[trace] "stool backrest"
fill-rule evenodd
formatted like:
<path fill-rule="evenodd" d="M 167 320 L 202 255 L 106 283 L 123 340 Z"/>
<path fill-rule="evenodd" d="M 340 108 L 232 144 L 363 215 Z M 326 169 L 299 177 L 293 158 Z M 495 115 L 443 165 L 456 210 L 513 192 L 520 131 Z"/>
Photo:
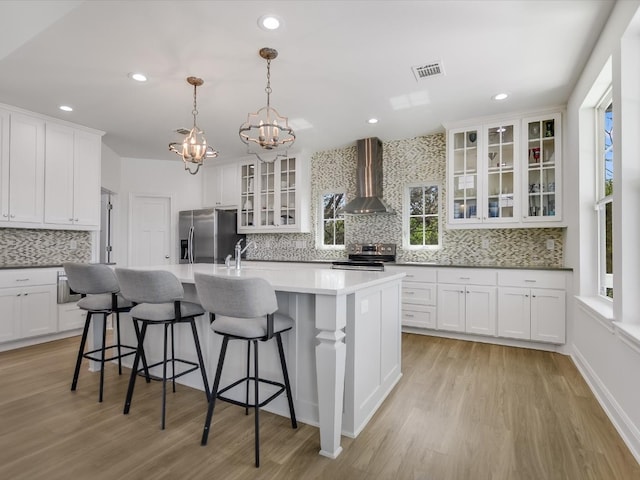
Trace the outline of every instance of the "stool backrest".
<path fill-rule="evenodd" d="M 274 313 L 278 307 L 274 289 L 266 280 L 259 278 L 243 278 L 211 275 L 195 273 L 195 283 L 200 303 L 204 309 L 211 313 L 224 316 L 244 318 L 253 318 L 265 316 Z"/>
<path fill-rule="evenodd" d="M 68 262 L 62 264 L 66 273 L 69 286 L 73 291 L 82 294 L 93 294 L 116 293 L 120 290 L 116 276 L 112 268 L 106 265 L 100 264 L 91 264 Z"/>
<path fill-rule="evenodd" d="M 159 270 L 139 270 L 124 268 L 116 268 L 115 272 L 120 285 L 122 295 L 132 302 L 139 303 L 166 303 L 181 300 L 184 296 L 184 290 L 182 285 L 178 278 L 170 272 Z"/>

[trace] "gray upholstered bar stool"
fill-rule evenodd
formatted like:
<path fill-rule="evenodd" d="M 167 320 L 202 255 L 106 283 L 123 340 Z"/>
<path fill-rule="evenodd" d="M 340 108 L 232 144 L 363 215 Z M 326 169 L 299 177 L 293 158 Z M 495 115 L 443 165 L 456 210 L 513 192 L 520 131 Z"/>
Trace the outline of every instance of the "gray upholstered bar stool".
<path fill-rule="evenodd" d="M 194 318 L 206 313 L 200 305 L 182 300 L 184 293 L 183 286 L 176 276 L 167 271 L 150 271 L 121 268 L 115 269 L 123 294 L 135 304 L 130 313 L 135 323 L 140 322 L 141 326 L 137 349 L 132 369 L 123 414 L 129 414 L 136 378 L 140 372 L 150 370 L 155 367 L 162 366 L 162 377 L 153 376 L 147 372 L 146 377 L 162 381 L 162 407 L 161 428 L 165 429 L 166 397 L 166 380 L 172 380 L 173 393 L 175 390 L 175 379 L 199 369 L 201 374 L 207 400 L 210 398 L 209 389 L 200 343 Z M 164 325 L 163 360 L 138 369 L 140 357 L 144 359 L 144 342 L 147 330 L 150 325 Z M 198 363 L 175 357 L 174 324 L 185 323 L 190 324 L 198 360 Z M 171 358 L 168 357 L 168 334 L 171 329 Z M 177 372 L 176 364 L 187 365 L 186 369 Z M 167 375 L 167 363 L 171 363 L 171 375 Z"/>
<path fill-rule="evenodd" d="M 72 391 L 76 390 L 82 359 L 86 358 L 100 363 L 99 403 L 103 401 L 104 363 L 118 359 L 118 373 L 122 374 L 121 358 L 135 353 L 136 347 L 121 344 L 120 337 L 120 312 L 128 311 L 132 307 L 132 303 L 122 297 L 116 276 L 112 268 L 101 264 L 87 264 L 70 262 L 62 264 L 67 275 L 69 285 L 72 290 L 83 295 L 77 304 L 80 309 L 87 311 L 87 314 L 77 358 L 71 389 Z M 91 319 L 97 314 L 105 315 L 102 325 L 102 343 L 100 347 L 87 352 L 84 351 Z M 116 337 L 112 345 L 106 346 L 106 316 L 115 313 L 115 329 Z M 116 348 L 117 353 L 106 359 L 106 352 Z"/>
<path fill-rule="evenodd" d="M 282 393 L 286 391 L 292 427 L 297 429 L 297 424 L 281 335 L 293 327 L 294 321 L 290 317 L 276 312 L 278 306 L 274 289 L 266 280 L 259 278 L 244 278 L 208 275 L 196 273 L 195 280 L 198 296 L 202 305 L 211 315 L 211 330 L 223 336 L 223 340 L 202 437 L 201 444 L 206 446 L 216 398 L 243 407 L 248 415 L 248 407 L 254 408 L 255 436 L 255 465 L 259 468 L 259 409 L 273 400 Z M 246 376 L 220 389 L 220 380 L 229 340 L 242 340 L 247 342 L 247 365 Z M 258 341 L 267 341 L 276 338 L 284 383 L 264 379 L 259 377 Z M 223 395 L 224 393 L 241 384 L 245 384 L 245 401 L 241 402 Z M 259 386 L 260 382 L 279 387 L 277 391 L 263 401 L 259 400 Z M 254 375 L 250 374 L 251 344 L 254 352 Z M 253 401 L 248 400 L 251 382 L 254 387 Z"/>

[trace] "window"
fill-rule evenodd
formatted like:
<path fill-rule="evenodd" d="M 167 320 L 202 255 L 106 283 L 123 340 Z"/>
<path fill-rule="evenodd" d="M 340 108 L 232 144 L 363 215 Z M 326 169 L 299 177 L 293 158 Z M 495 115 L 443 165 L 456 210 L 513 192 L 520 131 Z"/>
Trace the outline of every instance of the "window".
<path fill-rule="evenodd" d="M 404 227 L 405 234 L 404 243 L 406 248 L 432 248 L 440 246 L 439 209 L 440 202 L 439 193 L 439 185 L 436 183 L 428 183 L 426 184 L 417 184 L 407 186 L 405 190 Z"/>
<path fill-rule="evenodd" d="M 603 98 L 596 109 L 597 141 L 597 178 L 598 182 L 596 207 L 599 239 L 598 245 L 599 263 L 599 294 L 613 299 L 613 190 L 614 186 L 613 179 L 613 109 L 611 92 L 609 91 Z"/>
<path fill-rule="evenodd" d="M 319 242 L 321 248 L 344 248 L 345 242 L 345 232 L 344 215 L 337 213 L 339 209 L 345 206 L 345 192 L 329 192 L 322 194 L 321 203 L 320 226 L 321 237 Z"/>

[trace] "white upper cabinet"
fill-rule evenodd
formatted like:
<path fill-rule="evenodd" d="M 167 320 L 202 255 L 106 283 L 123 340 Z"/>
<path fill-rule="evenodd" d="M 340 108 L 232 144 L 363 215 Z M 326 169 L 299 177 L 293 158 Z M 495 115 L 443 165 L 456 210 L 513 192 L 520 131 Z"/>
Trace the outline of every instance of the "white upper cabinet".
<path fill-rule="evenodd" d="M 89 228 L 100 228 L 100 207 L 101 139 L 99 135 L 48 122 L 46 126 L 45 173 L 45 223 L 56 225 L 72 225 Z"/>
<path fill-rule="evenodd" d="M 267 233 L 308 232 L 310 228 L 309 220 L 308 185 L 308 178 L 305 163 L 296 158 L 284 158 L 271 163 L 261 162 L 244 163 L 240 167 L 240 175 L 241 189 L 238 226 L 239 233 Z"/>
<path fill-rule="evenodd" d="M 0 226 L 18 228 L 78 229 L 92 230 L 100 228 L 101 132 L 65 123 L 3 105 L 0 109 Z"/>
<path fill-rule="evenodd" d="M 1 223 L 8 222 L 10 226 L 22 226 L 31 227 L 42 223 L 44 207 L 44 168 L 45 122 L 38 118 L 18 113 L 2 111 L 2 186 L 2 202 Z"/>
<path fill-rule="evenodd" d="M 561 191 L 560 155 L 561 149 L 561 118 L 559 112 L 548 115 L 491 120 L 448 130 L 448 155 L 447 168 L 448 196 L 448 226 L 452 228 L 481 228 L 496 227 L 553 226 L 560 221 Z"/>
<path fill-rule="evenodd" d="M 203 207 L 236 207 L 239 205 L 240 195 L 239 165 L 235 163 L 211 166 L 204 168 L 203 183 Z"/>

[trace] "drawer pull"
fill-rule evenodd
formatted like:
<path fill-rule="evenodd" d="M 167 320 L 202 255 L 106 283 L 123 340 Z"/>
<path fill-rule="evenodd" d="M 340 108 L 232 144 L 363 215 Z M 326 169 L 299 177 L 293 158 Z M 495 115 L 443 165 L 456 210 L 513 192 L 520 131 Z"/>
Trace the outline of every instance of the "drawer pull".
<path fill-rule="evenodd" d="M 459 277 L 460 280 L 470 280 L 470 277 Z"/>
<path fill-rule="evenodd" d="M 407 291 L 404 293 L 412 295 L 416 293 L 413 291 Z"/>
<path fill-rule="evenodd" d="M 412 318 L 415 316 L 412 314 L 407 313 L 406 312 L 405 317 L 409 317 Z"/>
<path fill-rule="evenodd" d="M 525 282 L 532 283 L 536 283 L 536 280 L 525 279 Z"/>
<path fill-rule="evenodd" d="M 408 278 L 412 278 L 416 276 L 412 274 L 411 274 L 406 274 L 407 279 Z"/>
<path fill-rule="evenodd" d="M 31 280 L 28 278 L 20 278 L 15 280 L 17 281 L 15 282 L 23 282 Z"/>

